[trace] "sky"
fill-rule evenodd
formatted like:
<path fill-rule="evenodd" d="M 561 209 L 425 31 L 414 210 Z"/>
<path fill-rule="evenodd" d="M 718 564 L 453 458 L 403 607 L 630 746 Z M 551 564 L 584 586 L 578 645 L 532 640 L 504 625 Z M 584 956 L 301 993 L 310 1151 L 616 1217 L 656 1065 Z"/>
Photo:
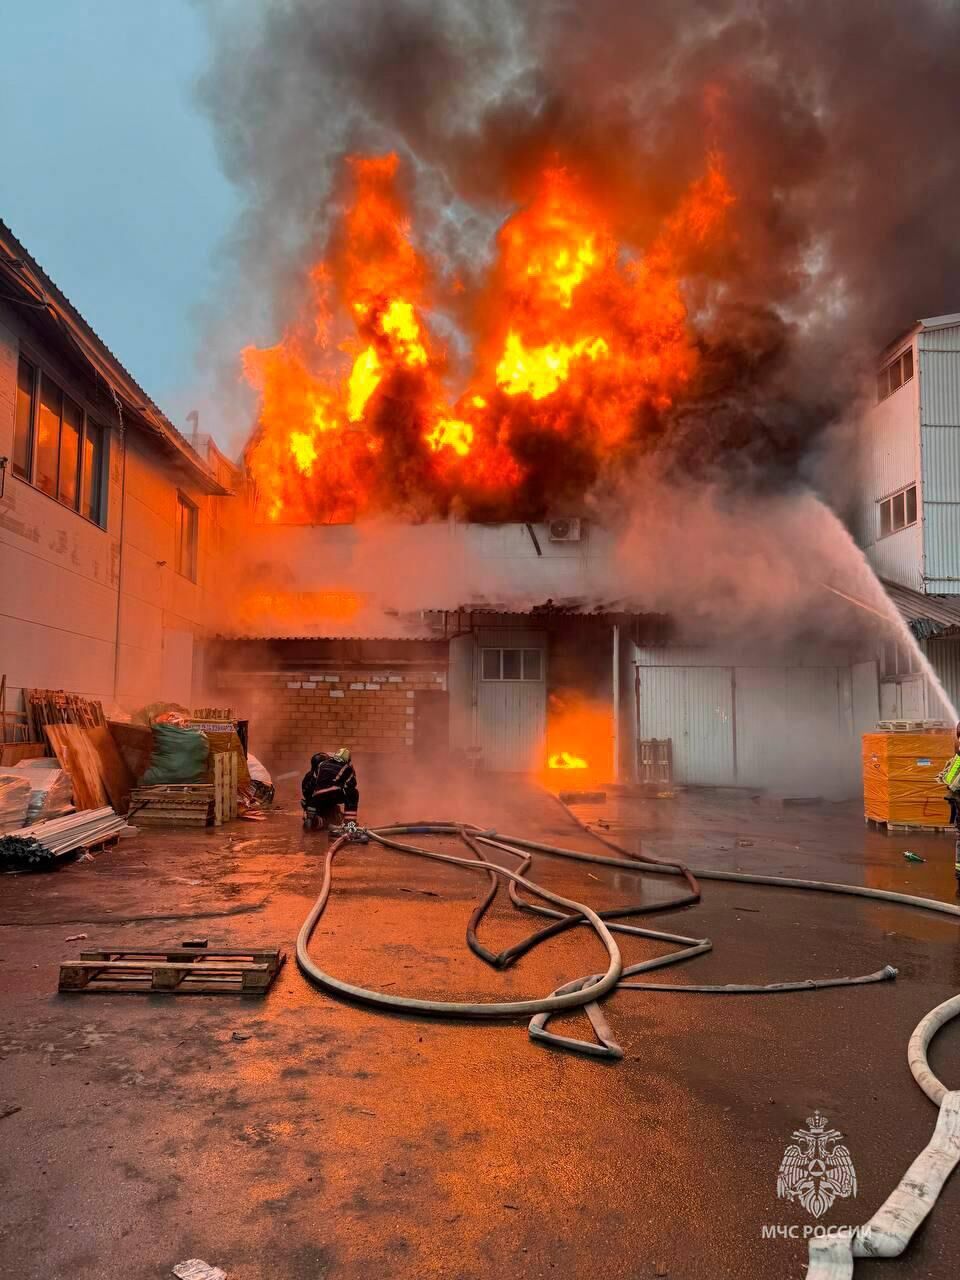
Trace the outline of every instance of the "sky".
<path fill-rule="evenodd" d="M 239 210 L 239 197 L 219 169 L 210 123 L 194 102 L 194 84 L 209 60 L 209 34 L 203 17 L 189 0 L 37 0 L 27 7 L 5 0 L 3 69 L 0 73 L 0 115 L 4 160 L 0 175 L 0 216 L 148 393 L 181 429 L 194 402 L 203 403 L 196 363 L 200 331 L 198 308 L 212 297 L 218 251 Z M 201 429 L 220 435 L 219 424 L 201 420 Z"/>

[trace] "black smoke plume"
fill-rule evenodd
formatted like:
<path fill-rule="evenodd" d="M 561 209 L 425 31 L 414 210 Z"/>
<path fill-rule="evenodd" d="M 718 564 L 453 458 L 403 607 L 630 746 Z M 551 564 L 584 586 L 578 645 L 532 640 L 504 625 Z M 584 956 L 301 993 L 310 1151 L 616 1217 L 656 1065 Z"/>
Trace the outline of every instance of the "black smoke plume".
<path fill-rule="evenodd" d="M 950 0 L 744 0 L 740 3 L 678 0 L 265 0 L 242 17 L 239 5 L 205 0 L 217 53 L 201 88 L 227 174 L 248 193 L 247 212 L 234 233 L 232 261 L 241 267 L 220 304 L 253 315 L 267 298 L 273 313 L 260 322 L 276 336 L 299 299 L 305 264 L 326 240 L 329 199 L 345 152 L 396 149 L 412 174 L 418 233 L 469 291 L 494 229 L 521 197 L 524 179 L 542 158 L 558 153 L 625 214 L 616 234 L 641 248 L 702 169 L 707 148 L 721 152 L 737 201 L 731 212 L 734 233 L 721 254 L 705 254 L 685 283 L 702 359 L 696 383 L 682 402 L 637 431 L 644 448 L 660 450 L 686 472 L 722 483 L 747 481 L 769 489 L 813 479 L 837 501 L 836 466 L 828 483 L 822 457 L 854 409 L 878 349 L 921 317 L 960 309 L 960 173 L 951 136 L 960 113 L 960 8 Z M 550 482 L 572 471 L 554 452 L 534 478 L 541 505 Z"/>

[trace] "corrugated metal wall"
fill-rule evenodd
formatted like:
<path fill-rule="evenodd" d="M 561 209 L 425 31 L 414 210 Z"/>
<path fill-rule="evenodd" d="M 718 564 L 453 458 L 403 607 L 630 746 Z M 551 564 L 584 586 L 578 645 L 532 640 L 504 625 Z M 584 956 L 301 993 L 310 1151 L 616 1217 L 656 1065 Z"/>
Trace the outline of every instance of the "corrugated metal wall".
<path fill-rule="evenodd" d="M 542 650 L 540 681 L 493 681 L 481 679 L 480 662 L 474 664 L 477 711 L 476 728 L 476 744 L 481 750 L 481 766 L 486 770 L 516 772 L 539 770 L 543 767 L 546 738 L 546 680 L 547 632 L 516 628 L 478 629 L 476 643 L 478 651 L 486 647 L 535 648 Z"/>
<path fill-rule="evenodd" d="M 543 767 L 546 729 L 546 710 L 545 687 L 543 682 L 509 682 L 481 681 L 479 687 L 477 729 L 482 767 L 489 770 L 516 772 L 534 771 Z"/>
<path fill-rule="evenodd" d="M 474 719 L 474 668 L 475 640 L 472 632 L 451 638 L 449 645 L 448 678 L 449 700 L 449 745 L 456 750 L 465 750 L 473 745 Z"/>
<path fill-rule="evenodd" d="M 924 568 L 925 591 L 934 594 L 955 594 L 960 592 L 960 325 L 920 333 L 919 342 L 921 448 L 923 485 L 922 498 Z"/>
<path fill-rule="evenodd" d="M 859 725 L 876 722 L 877 700 L 876 664 L 864 664 L 856 685 L 857 706 L 849 667 L 704 665 L 708 650 L 636 650 L 640 685 L 638 737 L 672 739 L 675 778 L 679 783 L 768 787 L 784 794 L 858 795 L 860 783 Z M 696 656 L 696 666 L 685 660 Z"/>
<path fill-rule="evenodd" d="M 733 690 L 731 669 L 723 667 L 677 667 L 659 666 L 640 670 L 639 724 L 641 738 L 671 738 L 673 743 L 674 776 L 677 782 L 722 785 L 731 785 L 735 780 L 733 733 Z"/>
<path fill-rule="evenodd" d="M 920 643 L 921 648 L 930 661 L 948 696 L 955 707 L 960 707 L 960 638 L 933 638 Z"/>
<path fill-rule="evenodd" d="M 923 541 L 921 525 L 917 524 L 878 540 L 865 551 L 872 567 L 879 576 L 918 591 L 924 591 L 922 572 L 922 551 Z"/>

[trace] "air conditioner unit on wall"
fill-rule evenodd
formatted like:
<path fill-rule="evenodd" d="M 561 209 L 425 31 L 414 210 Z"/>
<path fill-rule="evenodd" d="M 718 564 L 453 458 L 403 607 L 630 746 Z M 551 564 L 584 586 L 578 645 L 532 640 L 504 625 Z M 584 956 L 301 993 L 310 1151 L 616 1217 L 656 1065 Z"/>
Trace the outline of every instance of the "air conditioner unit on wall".
<path fill-rule="evenodd" d="M 548 525 L 548 534 L 550 542 L 580 542 L 582 535 L 581 519 L 577 518 L 559 518 L 550 521 Z"/>

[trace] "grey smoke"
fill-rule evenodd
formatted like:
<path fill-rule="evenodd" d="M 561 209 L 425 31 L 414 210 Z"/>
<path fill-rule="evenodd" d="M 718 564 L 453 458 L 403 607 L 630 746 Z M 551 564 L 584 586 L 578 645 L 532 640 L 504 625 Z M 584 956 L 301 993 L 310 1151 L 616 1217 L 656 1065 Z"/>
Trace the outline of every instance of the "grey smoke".
<path fill-rule="evenodd" d="M 267 0 L 248 10 L 222 0 L 200 0 L 214 29 L 216 56 L 199 92 L 213 120 L 226 173 L 248 193 L 247 210 L 231 241 L 231 276 L 217 315 L 240 313 L 265 338 L 276 338 L 301 297 L 304 264 L 323 244 L 343 153 L 350 150 L 395 148 L 407 162 L 418 233 L 469 286 L 489 245 L 490 232 L 515 203 L 521 176 L 555 150 L 617 197 L 623 240 L 640 247 L 702 168 L 707 147 L 721 151 L 738 201 L 733 211 L 734 243 L 698 262 L 686 288 L 704 351 L 703 374 L 688 402 L 650 429 L 651 444 L 671 448 L 681 467 L 711 480 L 747 476 L 776 489 L 810 478 L 837 501 L 837 468 L 822 468 L 823 451 L 855 404 L 877 349 L 920 316 L 960 309 L 960 173 L 950 135 L 960 114 L 960 10 L 954 0 L 766 0 L 719 4 L 703 0 L 473 0 Z M 470 325 L 464 312 L 445 321 Z"/>

